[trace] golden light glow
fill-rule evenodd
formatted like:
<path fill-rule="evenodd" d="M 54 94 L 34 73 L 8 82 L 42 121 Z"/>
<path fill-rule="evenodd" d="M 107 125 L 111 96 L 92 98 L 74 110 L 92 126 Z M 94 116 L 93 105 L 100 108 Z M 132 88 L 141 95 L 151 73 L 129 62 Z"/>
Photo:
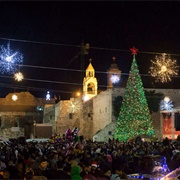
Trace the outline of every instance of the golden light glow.
<path fill-rule="evenodd" d="M 81 108 L 81 104 L 80 99 L 72 98 L 74 99 L 70 100 L 69 111 L 69 113 L 75 113 Z"/>
<path fill-rule="evenodd" d="M 12 96 L 12 100 L 15 101 L 18 99 L 18 96 L 14 94 Z"/>
<path fill-rule="evenodd" d="M 86 94 L 83 98 L 84 101 L 88 101 L 89 99 L 89 98 Z"/>
<path fill-rule="evenodd" d="M 166 72 L 167 71 L 167 67 L 166 66 L 162 66 L 161 68 L 161 72 Z"/>
<path fill-rule="evenodd" d="M 23 74 L 20 72 L 16 73 L 14 75 L 15 80 L 18 81 L 22 81 L 24 78 Z"/>
<path fill-rule="evenodd" d="M 167 96 L 165 96 L 164 100 L 167 104 L 170 100 L 171 99 Z"/>
<path fill-rule="evenodd" d="M 165 83 L 169 81 L 171 81 L 172 76 L 178 75 L 178 71 L 179 67 L 176 62 L 176 60 L 172 60 L 169 55 L 168 57 L 166 54 L 162 54 L 161 56 L 156 56 L 154 61 L 152 60 L 151 59 L 152 65 L 150 68 L 150 71 L 149 71 L 152 77 L 154 77 L 156 82 L 160 82 Z"/>
<path fill-rule="evenodd" d="M 81 94 L 82 93 L 78 92 L 75 94 L 79 97 Z"/>

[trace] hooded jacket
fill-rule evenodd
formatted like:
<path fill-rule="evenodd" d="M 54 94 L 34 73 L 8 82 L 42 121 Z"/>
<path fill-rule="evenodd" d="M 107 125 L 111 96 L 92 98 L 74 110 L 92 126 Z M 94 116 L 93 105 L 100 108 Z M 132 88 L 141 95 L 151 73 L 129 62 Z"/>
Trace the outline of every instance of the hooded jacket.
<path fill-rule="evenodd" d="M 81 171 L 80 167 L 76 166 L 72 166 L 70 174 L 72 179 L 73 180 L 82 180 L 82 177 L 80 175 L 80 171 Z"/>

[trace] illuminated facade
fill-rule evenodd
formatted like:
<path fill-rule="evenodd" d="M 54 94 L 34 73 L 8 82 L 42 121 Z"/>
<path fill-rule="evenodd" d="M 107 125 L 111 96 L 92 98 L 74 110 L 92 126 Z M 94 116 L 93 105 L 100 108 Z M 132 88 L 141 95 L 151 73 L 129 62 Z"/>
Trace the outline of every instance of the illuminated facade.
<path fill-rule="evenodd" d="M 83 97 L 84 101 L 86 101 L 97 95 L 98 86 L 96 77 L 95 76 L 95 71 L 91 63 L 92 62 L 90 62 L 86 70 L 86 76 L 84 77 L 83 84 Z"/>
<path fill-rule="evenodd" d="M 37 124 L 38 123 L 43 123 L 43 118 L 49 118 L 48 116 L 52 115 L 53 111 L 46 113 L 46 111 L 44 111 L 44 106 L 45 108 L 47 104 L 55 104 L 55 103 L 54 99 L 51 99 L 51 100 L 47 102 L 45 98 L 38 98 L 34 97 L 31 93 L 27 92 L 13 92 L 15 93 L 10 93 L 4 98 L 0 98 L 0 136 L 3 137 L 14 138 L 22 136 L 28 137 L 28 138 L 32 136 L 33 134 L 33 125 L 35 120 Z M 16 95 L 17 97 L 16 101 L 13 100 L 11 96 Z"/>

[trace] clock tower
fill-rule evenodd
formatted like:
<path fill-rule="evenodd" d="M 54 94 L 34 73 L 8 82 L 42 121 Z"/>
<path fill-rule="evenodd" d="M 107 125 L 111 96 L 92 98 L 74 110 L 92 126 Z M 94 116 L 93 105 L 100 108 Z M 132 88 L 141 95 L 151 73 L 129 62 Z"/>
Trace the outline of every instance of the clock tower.
<path fill-rule="evenodd" d="M 121 71 L 119 70 L 117 64 L 115 62 L 116 58 L 114 56 L 112 59 L 113 61 L 110 67 L 107 71 L 107 87 L 108 89 L 110 88 L 114 88 L 112 87 L 119 83 L 121 75 Z"/>

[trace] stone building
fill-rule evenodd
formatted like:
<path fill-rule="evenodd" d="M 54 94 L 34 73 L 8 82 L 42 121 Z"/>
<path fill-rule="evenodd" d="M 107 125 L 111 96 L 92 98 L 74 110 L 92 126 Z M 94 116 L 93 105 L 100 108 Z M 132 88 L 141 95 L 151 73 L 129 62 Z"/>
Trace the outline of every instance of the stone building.
<path fill-rule="evenodd" d="M 70 98 L 70 100 L 62 100 L 55 104 L 55 100 L 53 99 L 48 100 L 41 98 L 36 98 L 28 92 L 12 93 L 8 94 L 5 98 L 0 99 L 0 125 L 1 130 L 0 132 L 0 136 L 9 137 L 13 138 L 21 136 L 30 137 L 33 133 L 34 127 L 34 123 L 39 124 L 44 124 L 49 123 L 53 126 L 52 133 L 65 134 L 66 130 L 70 129 L 72 130 L 77 127 L 79 128 L 79 135 L 83 135 L 87 139 L 99 141 L 107 141 L 112 138 L 116 127 L 117 120 L 113 112 L 113 102 L 117 96 L 122 96 L 123 98 L 125 92 L 125 88 L 120 87 L 116 87 L 110 83 L 108 85 L 107 90 L 98 92 L 98 87 L 97 80 L 95 76 L 95 71 L 90 61 L 86 71 L 86 73 L 83 82 L 83 94 L 76 98 Z M 150 91 L 155 90 L 155 93 L 161 93 L 165 96 L 169 96 L 174 103 L 175 108 L 176 107 L 180 106 L 180 89 L 153 89 L 147 88 L 144 90 Z M 162 125 L 160 112 L 151 114 L 156 136 L 158 139 L 162 139 Z M 118 75 L 119 78 L 121 72 L 118 68 L 114 60 L 107 72 L 107 78 L 107 82 L 110 82 L 110 78 L 114 75 Z M 15 93 L 19 99 L 13 100 L 12 101 L 12 97 Z"/>
<path fill-rule="evenodd" d="M 27 92 L 13 92 L 15 93 L 10 93 L 4 98 L 0 98 L 0 128 L 0 136 L 11 138 L 16 138 L 21 136 L 30 137 L 33 135 L 33 131 L 34 123 L 43 123 L 43 114 L 45 105 L 50 103 L 52 104 L 54 103 L 54 99 L 47 101 L 45 99 L 41 98 L 35 98 L 31 93 Z"/>
<path fill-rule="evenodd" d="M 116 125 L 117 120 L 113 113 L 113 102 L 116 97 L 121 96 L 123 97 L 125 92 L 125 88 L 117 87 L 113 87 L 113 85 L 109 83 L 109 84 L 106 90 L 94 95 L 93 97 L 89 96 L 89 101 L 84 101 L 83 97 L 88 94 L 86 90 L 87 86 L 87 83 L 83 83 L 83 88 L 84 92 L 82 96 L 78 98 L 78 103 L 79 108 L 74 112 L 72 114 L 72 107 L 73 101 L 77 101 L 77 99 L 75 98 L 68 100 L 64 101 L 60 101 L 60 103 L 56 107 L 55 114 L 55 119 L 57 126 L 57 133 L 64 133 L 68 128 L 73 129 L 76 127 L 80 128 L 79 135 L 83 135 L 87 139 L 91 139 L 98 141 L 108 141 L 110 137 L 112 140 Z M 144 90 L 150 91 L 155 90 L 155 93 L 161 93 L 165 96 L 169 96 L 172 101 L 173 101 L 175 106 L 180 106 L 180 90 L 170 89 L 155 89 L 147 88 Z M 153 126 L 155 130 L 155 134 L 158 139 L 162 139 L 162 133 L 161 129 L 162 124 L 161 120 L 160 111 L 157 113 L 153 113 L 151 114 Z M 119 73 L 120 75 L 120 71 L 114 61 L 111 67 L 108 71 L 109 75 L 107 77 L 109 82 L 112 74 Z M 95 75 L 95 71 L 91 64 L 91 62 L 86 70 L 86 76 L 83 81 L 86 82 L 86 77 L 90 83 L 95 77 L 94 75 L 92 79 L 89 76 L 88 70 L 92 70 L 94 72 L 91 74 Z M 76 108 L 75 104 L 73 107 Z"/>

